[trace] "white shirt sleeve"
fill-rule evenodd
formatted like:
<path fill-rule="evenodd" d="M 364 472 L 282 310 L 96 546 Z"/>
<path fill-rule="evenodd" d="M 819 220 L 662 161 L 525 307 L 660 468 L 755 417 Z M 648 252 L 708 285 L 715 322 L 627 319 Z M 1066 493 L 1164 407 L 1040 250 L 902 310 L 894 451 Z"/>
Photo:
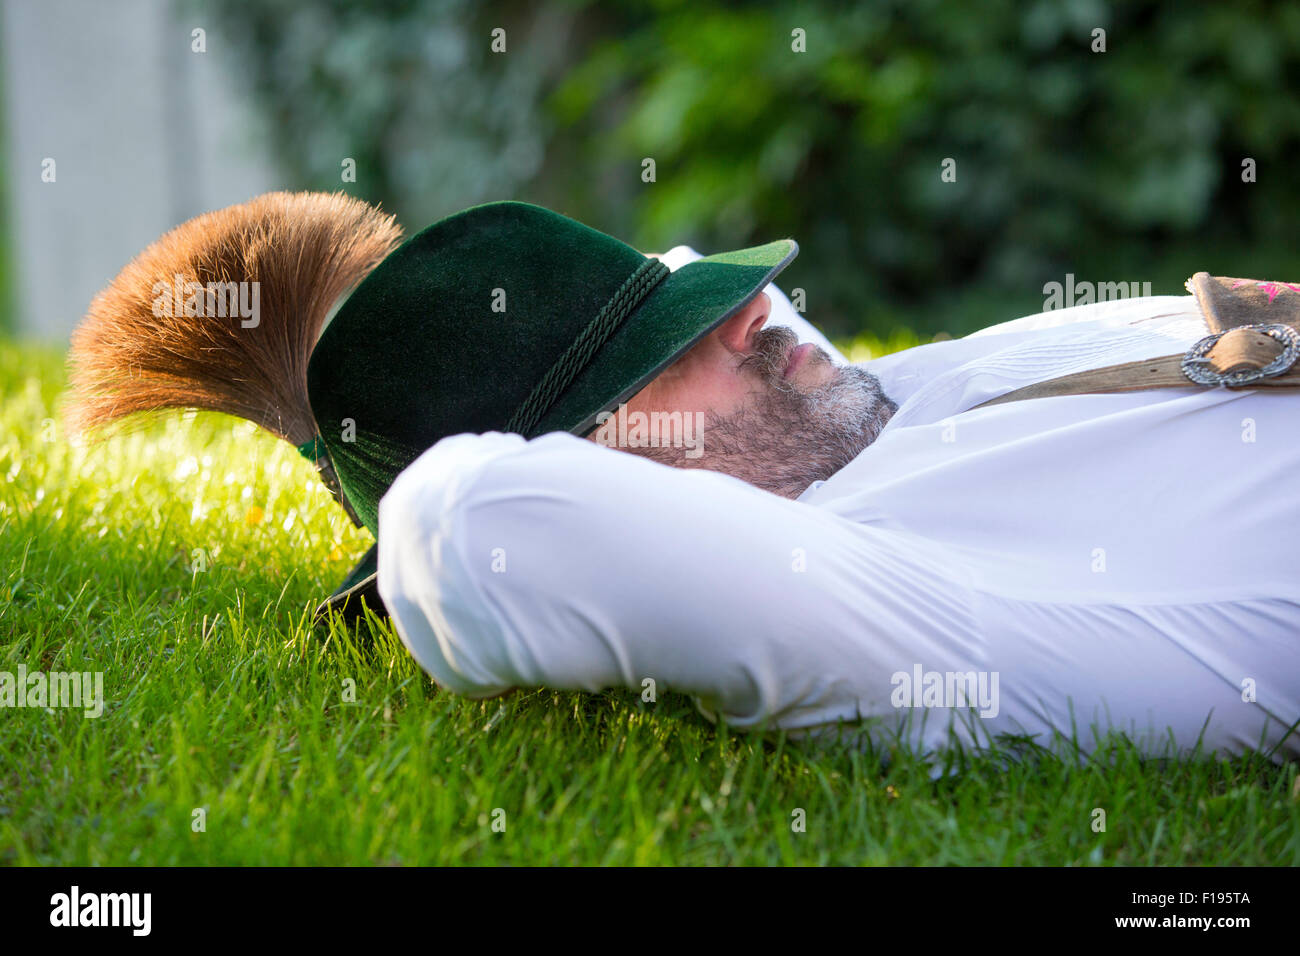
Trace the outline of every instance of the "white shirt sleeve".
<path fill-rule="evenodd" d="M 978 666 L 982 646 L 970 617 L 968 592 L 939 557 L 907 544 L 899 533 L 852 522 L 823 509 L 771 495 L 735 479 L 708 471 L 675 469 L 559 432 L 527 442 L 515 435 L 493 433 L 445 438 L 403 472 L 382 500 L 379 512 L 379 589 L 403 642 L 441 686 L 472 697 L 491 697 L 515 687 L 597 690 L 614 686 L 690 693 L 707 716 L 723 715 L 735 727 L 765 722 L 792 728 L 891 713 L 891 675 L 923 653 L 931 660 Z"/>

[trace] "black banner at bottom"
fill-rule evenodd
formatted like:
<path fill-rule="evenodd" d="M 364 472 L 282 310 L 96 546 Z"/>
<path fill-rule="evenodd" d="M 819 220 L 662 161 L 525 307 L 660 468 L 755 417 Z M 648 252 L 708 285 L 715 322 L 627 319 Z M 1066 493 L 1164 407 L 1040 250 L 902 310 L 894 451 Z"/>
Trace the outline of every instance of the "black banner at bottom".
<path fill-rule="evenodd" d="M 221 945 L 247 942 L 338 945 L 353 939 L 373 945 L 394 931 L 451 928 L 482 934 L 492 942 L 511 933 L 551 935 L 553 944 L 608 927 L 620 941 L 647 933 L 661 944 L 698 937 L 710 927 L 726 939 L 775 929 L 811 931 L 810 943 L 830 929 L 935 943 L 1016 938 L 1020 933 L 1050 931 L 1063 940 L 1124 937 L 1185 939 L 1193 935 L 1231 945 L 1262 931 L 1270 936 L 1294 926 L 1297 882 L 1295 869 L 946 869 L 623 870 L 613 873 L 597 869 L 132 869 L 76 868 L 0 870 L 0 922 L 7 942 L 37 936 L 79 943 L 161 940 Z M 670 935 L 679 926 L 687 936 Z"/>

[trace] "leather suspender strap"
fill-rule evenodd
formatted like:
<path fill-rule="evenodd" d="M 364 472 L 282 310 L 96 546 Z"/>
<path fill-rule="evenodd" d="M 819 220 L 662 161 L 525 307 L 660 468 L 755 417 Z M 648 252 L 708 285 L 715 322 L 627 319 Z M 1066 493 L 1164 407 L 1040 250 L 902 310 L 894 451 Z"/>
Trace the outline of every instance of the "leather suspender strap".
<path fill-rule="evenodd" d="M 1300 284 L 1212 276 L 1202 271 L 1188 280 L 1187 287 L 1195 296 L 1212 334 L 1198 341 L 1187 353 L 1116 365 L 1060 377 L 1015 390 L 974 407 L 984 407 L 1032 398 L 1125 392 L 1168 387 L 1300 388 Z"/>

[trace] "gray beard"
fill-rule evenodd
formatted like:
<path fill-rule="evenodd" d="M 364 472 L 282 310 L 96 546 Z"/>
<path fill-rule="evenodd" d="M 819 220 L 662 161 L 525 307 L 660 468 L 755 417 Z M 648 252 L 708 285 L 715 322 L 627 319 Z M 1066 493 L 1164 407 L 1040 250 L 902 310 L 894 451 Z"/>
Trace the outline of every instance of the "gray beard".
<path fill-rule="evenodd" d="M 709 412 L 701 457 L 686 458 L 681 448 L 652 447 L 628 449 L 665 464 L 686 468 L 703 468 L 728 474 L 782 497 L 797 498 L 815 481 L 825 480 L 848 464 L 876 439 L 898 406 L 886 396 L 876 376 L 857 366 L 835 366 L 835 375 L 827 384 L 804 392 L 782 377 L 786 358 L 798 337 L 788 328 L 774 327 L 758 331 L 754 341 L 756 352 L 742 363 L 756 369 L 766 386 L 758 398 L 727 417 Z M 818 348 L 807 361 L 832 362 L 826 352 Z"/>

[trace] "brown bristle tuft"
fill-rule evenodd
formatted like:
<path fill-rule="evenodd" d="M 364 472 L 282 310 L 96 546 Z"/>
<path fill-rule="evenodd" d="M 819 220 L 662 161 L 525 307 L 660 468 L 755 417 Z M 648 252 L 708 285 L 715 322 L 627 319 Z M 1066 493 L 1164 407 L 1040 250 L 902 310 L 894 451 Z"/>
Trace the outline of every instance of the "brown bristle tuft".
<path fill-rule="evenodd" d="M 316 433 L 307 393 L 306 365 L 330 309 L 398 245 L 402 232 L 392 216 L 345 194 L 275 192 L 191 219 L 161 237 L 132 260 L 96 298 L 72 338 L 69 404 L 64 412 L 73 431 L 93 429 L 135 413 L 180 408 L 216 410 L 245 418 L 299 446 Z M 248 312 L 256 302 L 256 317 L 240 315 L 240 301 Z M 206 291 L 202 297 L 193 296 L 193 282 Z"/>

